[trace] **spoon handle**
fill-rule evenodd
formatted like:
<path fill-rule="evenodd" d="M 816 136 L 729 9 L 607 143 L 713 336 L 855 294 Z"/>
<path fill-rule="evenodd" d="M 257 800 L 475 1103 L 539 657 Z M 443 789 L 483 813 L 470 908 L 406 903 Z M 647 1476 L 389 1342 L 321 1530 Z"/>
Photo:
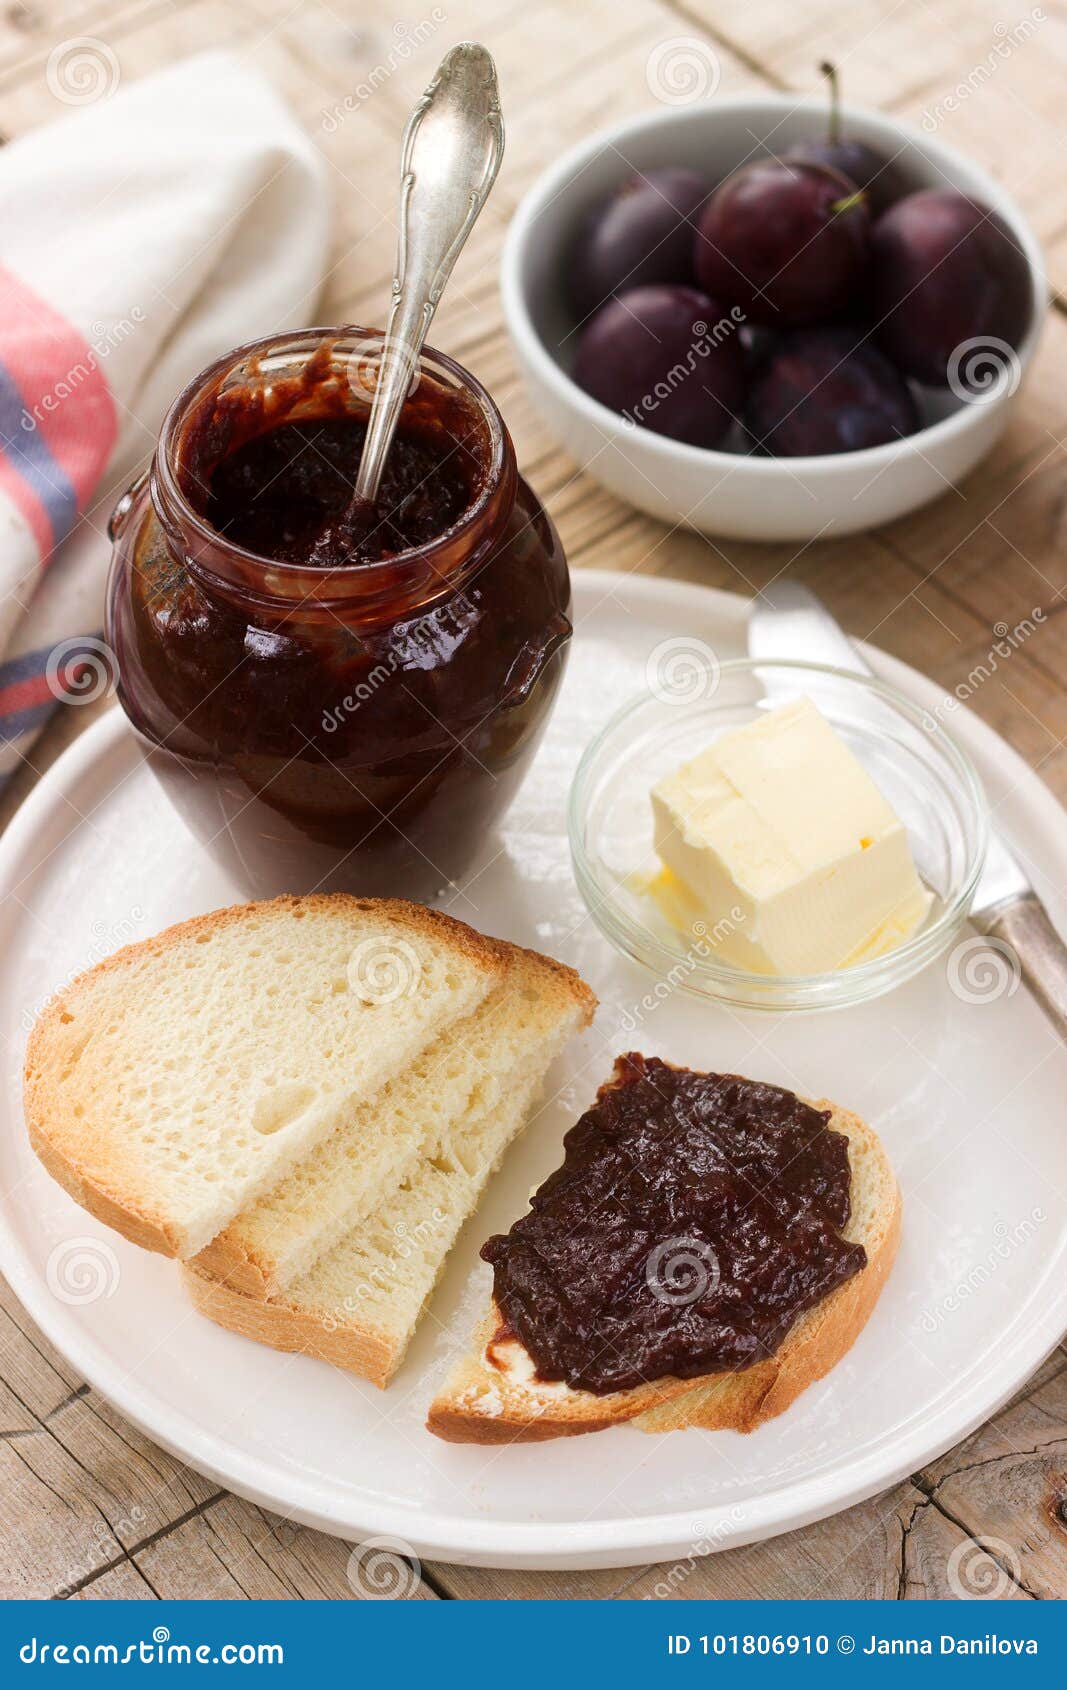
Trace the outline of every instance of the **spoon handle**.
<path fill-rule="evenodd" d="M 496 178 L 503 154 L 504 138 L 496 73 L 492 58 L 483 46 L 466 41 L 450 49 L 409 119 L 403 138 L 400 210 L 396 270 L 386 334 L 355 491 L 357 499 L 373 503 L 404 402 L 417 369 L 417 361 L 441 294 Z"/>

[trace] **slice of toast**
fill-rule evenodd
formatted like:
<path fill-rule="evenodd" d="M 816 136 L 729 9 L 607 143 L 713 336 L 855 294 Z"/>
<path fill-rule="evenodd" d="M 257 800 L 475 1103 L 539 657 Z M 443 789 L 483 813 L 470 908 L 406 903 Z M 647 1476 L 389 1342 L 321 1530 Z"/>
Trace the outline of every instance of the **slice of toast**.
<path fill-rule="evenodd" d="M 900 1235 L 901 1205 L 898 1186 L 885 1152 L 873 1130 L 859 1118 L 822 1099 L 812 1107 L 831 1111 L 830 1129 L 849 1138 L 852 1214 L 842 1236 L 865 1247 L 868 1265 L 797 1319 L 774 1357 L 739 1372 L 718 1373 L 698 1379 L 659 1378 L 630 1390 L 600 1395 L 538 1380 L 532 1358 L 517 1338 L 498 1339 L 503 1322 L 495 1302 L 479 1326 L 470 1351 L 462 1358 L 429 1408 L 428 1429 L 447 1441 L 492 1444 L 538 1441 L 599 1430 L 628 1421 L 647 1433 L 693 1426 L 749 1431 L 784 1411 L 811 1384 L 824 1376 L 848 1351 L 871 1314 L 895 1257 Z"/>
<path fill-rule="evenodd" d="M 303 1156 L 351 1118 L 354 1109 L 400 1073 L 443 1029 L 470 1014 L 502 977 L 505 963 L 499 945 L 446 916 L 404 901 L 322 895 L 239 906 L 196 918 L 123 950 L 75 979 L 49 1002 L 30 1035 L 25 1072 L 25 1109 L 31 1143 L 48 1170 L 83 1207 L 139 1245 L 173 1256 L 191 1257 Z"/>
<path fill-rule="evenodd" d="M 474 1209 L 494 1169 L 529 1115 L 551 1062 L 572 1032 L 590 1019 L 596 1000 L 576 975 L 538 958 L 553 973 L 548 993 L 551 1012 L 546 1018 L 543 1003 L 514 1004 L 514 1012 L 540 1020 L 539 1034 L 505 1078 L 489 1108 L 477 1108 L 443 1133 L 431 1132 L 416 1165 L 389 1195 L 380 1197 L 371 1216 L 345 1236 L 287 1289 L 266 1300 L 242 1295 L 192 1261 L 183 1267 L 183 1281 L 196 1309 L 222 1326 L 278 1349 L 306 1353 L 385 1386 L 397 1370 L 458 1233 Z M 527 964 L 527 989 L 534 970 Z"/>
<path fill-rule="evenodd" d="M 414 1170 L 426 1142 L 444 1142 L 464 1120 L 487 1113 L 506 1091 L 515 1066 L 544 1050 L 560 1026 L 571 1022 L 576 1006 L 593 1000 L 575 974 L 553 960 L 515 946 L 503 945 L 504 977 L 471 1015 L 451 1025 L 400 1075 L 370 1099 L 359 1102 L 349 1120 L 304 1159 L 275 1187 L 235 1218 L 195 1259 L 195 1265 L 247 1296 L 264 1297 L 280 1292 L 308 1271 L 316 1260 L 367 1217 L 382 1195 L 398 1187 Z"/>

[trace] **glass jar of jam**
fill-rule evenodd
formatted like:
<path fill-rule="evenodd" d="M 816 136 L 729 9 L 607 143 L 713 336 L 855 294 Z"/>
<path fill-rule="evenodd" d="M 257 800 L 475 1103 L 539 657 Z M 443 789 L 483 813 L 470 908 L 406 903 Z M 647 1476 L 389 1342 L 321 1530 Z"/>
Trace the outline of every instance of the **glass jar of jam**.
<path fill-rule="evenodd" d="M 311 330 L 242 347 L 205 371 L 177 399 L 165 420 L 150 474 L 121 499 L 112 522 L 113 552 L 106 631 L 117 660 L 120 700 L 150 763 L 196 834 L 254 895 L 332 889 L 427 898 L 468 876 L 524 776 L 558 687 L 570 633 L 568 572 L 557 534 L 537 497 L 517 473 L 513 444 L 493 400 L 467 370 L 428 348 L 421 357 L 375 507 L 352 510 L 349 503 L 383 345 L 380 331 Z"/>

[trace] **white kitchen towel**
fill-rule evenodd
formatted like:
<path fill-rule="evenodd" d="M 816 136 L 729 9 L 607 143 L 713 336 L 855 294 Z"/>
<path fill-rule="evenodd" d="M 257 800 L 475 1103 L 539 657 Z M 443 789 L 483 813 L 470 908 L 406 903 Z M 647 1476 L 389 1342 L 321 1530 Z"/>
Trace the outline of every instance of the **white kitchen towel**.
<path fill-rule="evenodd" d="M 313 322 L 328 246 L 329 205 L 324 160 L 266 82 L 229 54 L 210 51 L 118 90 L 0 149 L 0 782 L 7 777 L 59 698 L 90 698 L 112 679 L 99 638 L 108 558 L 107 519 L 119 491 L 149 459 L 163 414 L 176 392 L 204 366 L 241 341 Z"/>

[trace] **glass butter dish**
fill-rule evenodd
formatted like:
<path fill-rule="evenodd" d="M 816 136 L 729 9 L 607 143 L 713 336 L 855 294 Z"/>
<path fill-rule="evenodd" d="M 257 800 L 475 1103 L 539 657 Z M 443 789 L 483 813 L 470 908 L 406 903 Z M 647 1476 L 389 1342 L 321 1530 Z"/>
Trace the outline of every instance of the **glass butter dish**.
<path fill-rule="evenodd" d="M 613 945 L 678 990 L 738 1007 L 779 1011 L 838 1008 L 877 997 L 906 981 L 942 953 L 967 918 L 985 856 L 987 830 L 985 797 L 968 758 L 935 717 L 889 686 L 863 676 L 808 663 L 737 660 L 708 670 L 685 699 L 648 693 L 621 709 L 589 745 L 576 772 L 569 805 L 570 847 L 577 884 L 594 921 Z M 741 965 L 745 917 L 741 909 L 704 910 L 665 868 L 655 850 L 652 790 L 728 732 L 759 720 L 768 710 L 804 698 L 811 700 L 874 782 L 903 825 L 918 874 L 930 897 L 925 917 L 907 938 L 880 953 L 822 973 L 771 974 Z"/>

